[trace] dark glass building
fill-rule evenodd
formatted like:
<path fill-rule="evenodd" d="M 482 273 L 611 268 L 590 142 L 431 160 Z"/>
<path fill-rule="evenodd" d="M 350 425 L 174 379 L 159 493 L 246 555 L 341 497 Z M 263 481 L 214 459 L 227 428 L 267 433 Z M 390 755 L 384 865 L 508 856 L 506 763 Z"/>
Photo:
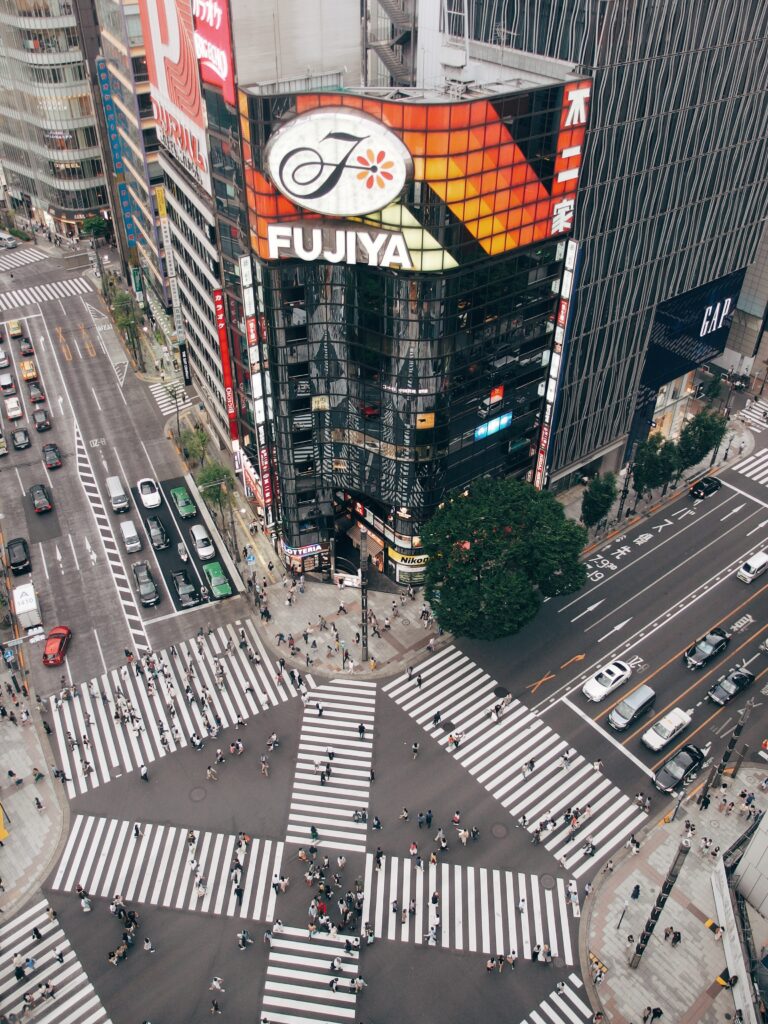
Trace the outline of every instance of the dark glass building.
<path fill-rule="evenodd" d="M 264 404 L 274 440 L 275 501 L 286 559 L 302 570 L 324 563 L 336 520 L 367 525 L 377 564 L 400 582 L 420 580 L 425 560 L 419 551 L 419 529 L 448 491 L 484 475 L 516 474 L 530 479 L 555 345 L 556 323 L 589 95 L 589 82 L 577 80 L 512 91 L 500 86 L 471 91 L 459 102 L 413 90 L 401 91 L 395 101 L 379 99 L 378 91 L 246 96 L 241 122 L 252 249 L 257 262 L 262 332 L 272 398 Z"/>

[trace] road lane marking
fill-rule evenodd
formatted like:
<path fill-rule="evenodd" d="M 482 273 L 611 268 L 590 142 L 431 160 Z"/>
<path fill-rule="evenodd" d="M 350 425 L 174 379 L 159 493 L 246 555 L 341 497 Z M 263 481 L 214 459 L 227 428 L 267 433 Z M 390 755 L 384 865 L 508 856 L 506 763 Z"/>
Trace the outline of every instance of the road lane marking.
<path fill-rule="evenodd" d="M 591 605 L 586 609 L 570 620 L 572 623 L 577 621 L 585 615 L 599 607 L 603 603 L 605 599 L 601 599 Z"/>
<path fill-rule="evenodd" d="M 768 502 L 762 500 L 756 497 L 728 482 L 723 480 L 723 486 L 727 487 L 731 490 L 740 495 L 759 505 L 763 508 L 768 508 Z"/>
<path fill-rule="evenodd" d="M 650 769 L 638 758 L 630 751 L 626 750 L 620 743 L 594 720 L 568 698 L 564 697 L 561 701 L 574 711 L 581 718 L 595 729 L 619 751 L 647 776 L 653 778 L 654 772 Z"/>

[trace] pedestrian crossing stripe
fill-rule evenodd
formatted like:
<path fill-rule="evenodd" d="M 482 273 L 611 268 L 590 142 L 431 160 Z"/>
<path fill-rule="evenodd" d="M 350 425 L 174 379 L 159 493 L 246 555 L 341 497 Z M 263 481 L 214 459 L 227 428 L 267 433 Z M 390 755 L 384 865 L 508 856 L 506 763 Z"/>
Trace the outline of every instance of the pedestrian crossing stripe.
<path fill-rule="evenodd" d="M 515 951 L 520 958 L 532 959 L 533 947 L 548 945 L 553 958 L 561 957 L 568 966 L 574 965 L 574 939 L 571 935 L 570 900 L 563 879 L 555 879 L 553 888 L 543 885 L 539 876 L 508 870 L 439 863 L 418 868 L 411 858 L 383 857 L 381 869 L 375 870 L 375 856 L 367 853 L 364 882 L 365 901 L 362 912 L 362 932 L 368 922 L 378 937 L 424 945 L 438 912 L 440 920 L 436 943 L 446 949 L 494 955 Z M 439 904 L 433 905 L 430 898 L 436 890 L 439 894 Z M 413 915 L 408 911 L 411 899 L 415 902 Z M 391 908 L 396 899 L 397 912 Z"/>
<path fill-rule="evenodd" d="M 50 921 L 47 915 L 47 903 L 43 901 L 26 908 L 0 929 L 0 947 L 24 958 L 32 957 L 38 962 L 34 972 L 29 972 L 21 985 L 15 979 L 14 969 L 10 956 L 3 956 L 0 968 L 0 1018 L 8 1021 L 26 1019 L 23 998 L 26 992 L 36 993 L 38 984 L 48 982 L 55 987 L 55 998 L 45 1002 L 30 1014 L 36 1020 L 55 1019 L 63 1024 L 111 1024 L 110 1019 L 93 986 L 76 956 L 58 920 Z M 42 941 L 37 941 L 31 933 L 36 926 L 42 935 Z M 63 956 L 63 963 L 59 961 L 53 952 L 58 949 Z"/>
<path fill-rule="evenodd" d="M 3 253 L 0 257 L 0 271 L 8 271 L 48 258 L 47 254 L 36 248 L 23 248 L 13 252 Z"/>
<path fill-rule="evenodd" d="M 347 953 L 344 948 L 345 936 L 334 937 L 318 932 L 311 940 L 305 930 L 285 926 L 278 934 L 274 930 L 266 969 L 262 1007 L 258 1020 L 268 1020 L 270 1024 L 327 1024 L 355 1019 L 357 995 L 351 988 L 353 980 L 358 976 L 359 954 L 355 949 Z M 341 961 L 340 969 L 334 973 L 330 970 L 332 962 L 337 956 Z M 335 975 L 340 981 L 335 992 L 329 985 Z"/>
<path fill-rule="evenodd" d="M 135 665 L 113 670 L 75 687 L 75 698 L 60 702 L 51 697 L 51 715 L 58 753 L 58 765 L 70 780 L 64 784 L 71 799 L 177 750 L 188 746 L 194 731 L 206 739 L 202 699 L 225 728 L 236 723 L 238 713 L 244 721 L 291 699 L 295 693 L 284 670 L 277 684 L 277 664 L 270 670 L 270 660 L 250 619 L 242 623 L 251 646 L 261 657 L 261 664 L 251 663 L 239 644 L 238 621 L 216 629 L 204 638 L 202 656 L 192 641 L 177 644 L 175 657 L 167 648 L 155 653 L 156 664 L 165 668 L 166 680 L 159 679 L 150 694 L 146 669 L 140 678 Z M 131 702 L 140 720 L 134 725 L 123 725 L 114 719 L 120 691 Z M 191 664 L 194 671 L 190 684 L 196 701 L 188 702 L 185 694 L 186 672 Z M 223 687 L 216 683 L 215 660 L 219 660 L 225 672 Z M 310 674 L 304 677 L 307 690 L 314 690 L 316 685 Z M 66 733 L 76 742 L 74 749 Z M 162 741 L 164 735 L 168 742 L 167 750 Z M 88 773 L 85 760 L 93 767 Z"/>
<path fill-rule="evenodd" d="M 0 293 L 0 310 L 6 311 L 40 303 L 75 297 L 93 291 L 93 283 L 86 277 L 76 277 L 69 279 L 51 282 L 39 285 L 31 285 L 27 287 Z"/>
<path fill-rule="evenodd" d="M 271 883 L 275 874 L 281 874 L 284 842 L 253 838 L 244 849 L 237 850 L 238 836 L 195 830 L 196 843 L 193 848 L 187 844 L 188 829 L 94 816 L 76 815 L 52 883 L 53 890 L 72 892 L 79 883 L 93 897 L 109 899 L 118 892 L 126 902 L 254 920 L 273 920 L 277 897 Z M 243 870 L 238 879 L 243 894 L 240 902 L 230 870 L 237 853 Z M 198 892 L 195 875 L 199 869 L 205 881 L 205 893 Z M 140 836 L 134 835 L 138 823 Z"/>
<path fill-rule="evenodd" d="M 750 402 L 738 413 L 738 417 L 746 424 L 753 433 L 760 433 L 768 427 L 768 402 L 759 398 Z"/>
<path fill-rule="evenodd" d="M 530 1011 L 527 1018 L 523 1020 L 521 1024 L 573 1024 L 581 1019 L 591 1020 L 593 1015 L 592 1007 L 582 998 L 583 982 L 575 973 L 571 973 L 563 984 L 562 991 L 555 990 L 539 1003 L 538 1009 Z"/>
<path fill-rule="evenodd" d="M 154 383 L 149 385 L 149 389 L 153 396 L 160 410 L 163 415 L 169 415 L 176 412 L 177 407 L 176 403 L 169 393 L 168 387 L 173 385 L 173 381 L 168 383 Z M 178 410 L 181 411 L 193 405 L 195 401 L 194 396 L 189 396 L 185 390 L 181 390 L 178 395 Z"/>
<path fill-rule="evenodd" d="M 311 842 L 311 826 L 320 832 L 315 844 L 348 851 L 366 850 L 367 824 L 353 821 L 354 810 L 368 808 L 376 694 L 376 682 L 336 679 L 315 689 L 305 706 L 299 742 L 293 789 L 290 804 L 286 841 L 305 845 Z M 327 764 L 331 766 L 330 778 L 322 785 L 321 774 Z M 335 756 L 330 760 L 326 753 L 331 747 Z M 361 723 L 366 729 L 362 737 L 359 730 Z"/>
<path fill-rule="evenodd" d="M 445 749 L 518 821 L 525 814 L 527 830 L 532 834 L 543 821 L 555 820 L 555 825 L 542 831 L 541 843 L 575 879 L 592 869 L 593 863 L 583 844 L 588 837 L 602 856 L 640 828 L 647 815 L 537 715 L 517 699 L 512 699 L 498 722 L 491 720 L 491 710 L 497 703 L 498 682 L 451 645 L 418 666 L 423 685 L 419 688 L 415 679 L 402 675 L 384 685 L 383 690 Z M 567 810 L 580 807 L 582 823 L 577 838 L 570 831 Z M 464 734 L 459 746 L 449 752 L 449 732 L 441 723 L 450 721 L 453 734 Z M 533 759 L 536 769 L 523 778 L 523 766 Z M 562 766 L 562 755 L 571 750 L 567 768 Z"/>
<path fill-rule="evenodd" d="M 733 467 L 738 473 L 761 484 L 768 484 L 768 450 L 764 449 L 747 457 Z"/>

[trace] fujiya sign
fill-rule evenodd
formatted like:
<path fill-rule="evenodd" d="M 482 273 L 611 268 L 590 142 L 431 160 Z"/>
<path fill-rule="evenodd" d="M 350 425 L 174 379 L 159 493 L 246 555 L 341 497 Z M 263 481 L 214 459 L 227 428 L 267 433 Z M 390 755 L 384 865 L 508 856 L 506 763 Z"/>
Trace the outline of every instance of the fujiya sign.
<path fill-rule="evenodd" d="M 397 199 L 413 171 L 411 155 L 399 137 L 378 120 L 362 112 L 347 108 L 323 107 L 298 116 L 277 130 L 270 139 L 265 151 L 266 168 L 276 188 L 288 199 L 304 209 L 330 216 L 360 216 L 380 210 Z"/>
<path fill-rule="evenodd" d="M 269 259 L 296 258 L 310 262 L 322 259 L 331 263 L 364 264 L 377 267 L 395 267 L 403 269 L 413 269 L 413 263 L 403 235 L 399 232 L 351 227 L 337 228 L 332 225 L 309 222 L 302 224 L 269 224 L 268 230 Z"/>

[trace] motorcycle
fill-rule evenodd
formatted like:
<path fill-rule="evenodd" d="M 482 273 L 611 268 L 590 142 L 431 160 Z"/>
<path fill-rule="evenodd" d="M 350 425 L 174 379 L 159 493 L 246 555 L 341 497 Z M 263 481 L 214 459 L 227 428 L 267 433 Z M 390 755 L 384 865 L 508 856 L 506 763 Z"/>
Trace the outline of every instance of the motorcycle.
<path fill-rule="evenodd" d="M 177 545 L 177 551 L 180 558 L 185 564 L 188 560 L 189 556 L 185 544 L 182 542 Z"/>

